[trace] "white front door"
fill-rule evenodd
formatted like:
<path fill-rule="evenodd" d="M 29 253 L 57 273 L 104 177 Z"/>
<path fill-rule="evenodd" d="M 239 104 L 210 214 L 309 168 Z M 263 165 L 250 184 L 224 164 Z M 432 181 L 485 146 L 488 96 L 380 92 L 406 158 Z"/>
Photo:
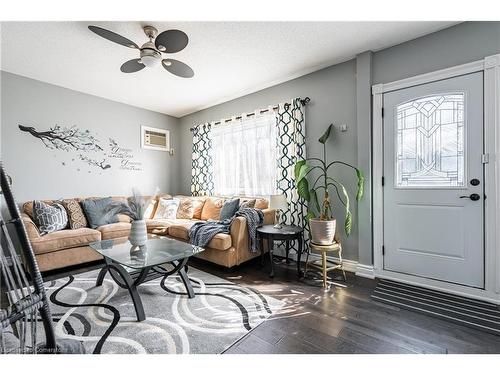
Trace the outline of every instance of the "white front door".
<path fill-rule="evenodd" d="M 384 269 L 407 274 L 480 288 L 484 288 L 484 198 L 483 137 L 483 73 L 479 72 L 384 93 L 383 141 L 384 163 L 383 167 L 384 231 Z"/>

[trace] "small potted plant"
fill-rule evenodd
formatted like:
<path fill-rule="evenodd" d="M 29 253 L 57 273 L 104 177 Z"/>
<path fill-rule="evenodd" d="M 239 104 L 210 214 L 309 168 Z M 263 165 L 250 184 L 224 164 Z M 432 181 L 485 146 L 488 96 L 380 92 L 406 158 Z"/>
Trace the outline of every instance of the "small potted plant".
<path fill-rule="evenodd" d="M 332 217 L 331 196 L 330 192 L 334 191 L 340 202 L 344 207 L 345 211 L 344 228 L 346 235 L 349 236 L 352 228 L 352 215 L 350 211 L 350 202 L 347 190 L 343 184 L 336 179 L 328 175 L 330 168 L 334 166 L 344 166 L 354 170 L 358 179 L 356 199 L 358 201 L 362 198 L 364 185 L 364 176 L 361 170 L 347 163 L 340 161 L 327 162 L 327 158 L 326 143 L 330 136 L 333 125 L 332 123 L 318 141 L 323 145 L 323 159 L 317 158 L 307 158 L 296 162 L 294 170 L 297 189 L 299 196 L 308 202 L 308 212 L 306 218 L 310 226 L 311 241 L 316 244 L 323 245 L 328 245 L 333 244 L 336 230 L 336 220 Z M 319 172 L 310 188 L 308 179 L 315 170 Z M 319 195 L 323 195 L 320 203 Z"/>
<path fill-rule="evenodd" d="M 148 199 L 140 195 L 140 193 L 135 189 L 133 189 L 133 195 L 127 199 L 127 202 L 116 201 L 111 203 L 108 209 L 107 215 L 112 216 L 119 214 L 123 214 L 128 216 L 132 219 L 131 228 L 129 236 L 129 240 L 132 245 L 141 246 L 145 244 L 147 240 L 147 229 L 144 217 L 145 212 L 152 198 Z"/>

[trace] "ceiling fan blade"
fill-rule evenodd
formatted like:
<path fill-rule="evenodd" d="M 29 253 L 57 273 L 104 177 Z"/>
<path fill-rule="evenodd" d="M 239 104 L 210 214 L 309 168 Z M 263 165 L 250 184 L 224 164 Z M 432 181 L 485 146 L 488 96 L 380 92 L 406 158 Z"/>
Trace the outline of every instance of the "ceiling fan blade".
<path fill-rule="evenodd" d="M 130 40 L 120 35 L 108 30 L 101 28 L 97 26 L 88 26 L 89 30 L 104 38 L 121 45 L 131 48 L 139 49 L 138 45 L 133 42 Z"/>
<path fill-rule="evenodd" d="M 187 35 L 183 32 L 179 30 L 171 29 L 173 30 L 168 30 L 161 33 L 155 38 L 155 45 L 158 50 L 162 52 L 169 53 L 175 53 L 180 51 L 185 48 L 188 43 L 189 39 Z"/>
<path fill-rule="evenodd" d="M 168 71 L 173 74 L 180 77 L 187 78 L 191 78 L 194 76 L 194 72 L 191 67 L 190 67 L 186 64 L 180 61 L 173 59 L 163 59 L 162 62 L 163 67 Z"/>
<path fill-rule="evenodd" d="M 121 68 L 119 69 L 124 73 L 131 73 L 136 72 L 144 68 L 145 66 L 144 64 L 140 62 L 140 59 L 132 59 L 122 64 Z"/>

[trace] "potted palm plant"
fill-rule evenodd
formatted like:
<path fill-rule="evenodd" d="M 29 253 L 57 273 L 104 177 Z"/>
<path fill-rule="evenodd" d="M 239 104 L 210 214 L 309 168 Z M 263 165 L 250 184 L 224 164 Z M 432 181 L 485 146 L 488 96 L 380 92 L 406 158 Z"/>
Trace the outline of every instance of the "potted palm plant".
<path fill-rule="evenodd" d="M 331 191 L 335 193 L 344 208 L 344 231 L 348 237 L 352 228 L 352 215 L 350 209 L 350 202 L 347 190 L 343 184 L 335 178 L 329 175 L 330 168 L 334 166 L 343 166 L 353 169 L 358 179 L 356 199 L 358 201 L 362 198 L 364 185 L 364 176 L 361 170 L 345 162 L 336 160 L 328 163 L 327 158 L 326 144 L 330 136 L 333 125 L 332 123 L 318 140 L 323 146 L 323 158 L 308 158 L 298 161 L 295 165 L 294 171 L 298 195 L 308 203 L 308 211 L 306 218 L 310 227 L 311 241 L 316 244 L 323 245 L 328 245 L 333 244 L 336 230 L 336 221 L 333 217 L 331 202 Z M 315 177 L 311 186 L 308 180 L 314 170 L 320 173 Z"/>

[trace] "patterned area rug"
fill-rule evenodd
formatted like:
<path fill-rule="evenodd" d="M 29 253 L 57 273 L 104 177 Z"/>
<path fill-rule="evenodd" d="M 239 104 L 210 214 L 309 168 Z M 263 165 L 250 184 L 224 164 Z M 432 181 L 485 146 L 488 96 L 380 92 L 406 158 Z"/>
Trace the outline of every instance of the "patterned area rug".
<path fill-rule="evenodd" d="M 61 338 L 83 341 L 87 353 L 209 353 L 214 354 L 222 352 L 282 307 L 284 303 L 276 299 L 262 294 L 254 289 L 235 284 L 196 269 L 190 268 L 188 273 L 196 294 L 194 299 L 188 298 L 181 280 L 176 276 L 148 281 L 138 287 L 146 315 L 146 321 L 137 322 L 132 301 L 127 290 L 121 288 L 107 275 L 102 286 L 95 287 L 98 270 L 59 279 L 46 283 L 57 336 Z"/>

